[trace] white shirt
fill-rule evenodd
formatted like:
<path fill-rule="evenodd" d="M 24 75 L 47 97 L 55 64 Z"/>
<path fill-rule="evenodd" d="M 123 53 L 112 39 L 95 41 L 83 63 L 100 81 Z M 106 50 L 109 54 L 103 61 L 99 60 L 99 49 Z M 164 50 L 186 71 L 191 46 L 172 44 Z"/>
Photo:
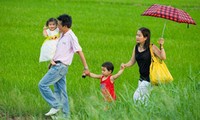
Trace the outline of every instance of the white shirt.
<path fill-rule="evenodd" d="M 56 29 L 52 31 L 49 29 L 46 30 L 48 36 L 51 36 L 58 35 L 59 31 L 59 29 L 57 27 Z"/>

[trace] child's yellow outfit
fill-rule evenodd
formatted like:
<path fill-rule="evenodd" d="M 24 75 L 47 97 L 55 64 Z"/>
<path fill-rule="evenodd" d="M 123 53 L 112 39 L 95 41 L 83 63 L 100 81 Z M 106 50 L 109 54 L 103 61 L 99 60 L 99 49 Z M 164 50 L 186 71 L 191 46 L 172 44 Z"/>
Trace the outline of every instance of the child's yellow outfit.
<path fill-rule="evenodd" d="M 42 45 L 40 52 L 40 55 L 39 62 L 50 61 L 53 57 L 55 53 L 58 40 L 60 36 L 59 31 L 59 30 L 57 27 L 54 31 L 50 31 L 49 29 L 46 30 L 47 34 L 47 36 L 43 44 Z"/>

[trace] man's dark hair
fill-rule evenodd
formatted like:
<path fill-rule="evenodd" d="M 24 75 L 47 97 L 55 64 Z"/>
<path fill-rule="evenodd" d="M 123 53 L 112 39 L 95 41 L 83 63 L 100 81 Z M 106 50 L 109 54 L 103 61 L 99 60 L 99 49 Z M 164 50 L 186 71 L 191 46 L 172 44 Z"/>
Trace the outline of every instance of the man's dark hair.
<path fill-rule="evenodd" d="M 109 72 L 111 69 L 111 74 L 114 70 L 114 65 L 110 62 L 104 62 L 102 65 L 102 67 L 106 67 Z"/>
<path fill-rule="evenodd" d="M 61 21 L 62 26 L 68 26 L 66 27 L 71 28 L 72 23 L 72 19 L 71 16 L 70 16 L 66 14 L 62 14 L 64 15 L 60 15 L 57 19 L 60 21 Z"/>

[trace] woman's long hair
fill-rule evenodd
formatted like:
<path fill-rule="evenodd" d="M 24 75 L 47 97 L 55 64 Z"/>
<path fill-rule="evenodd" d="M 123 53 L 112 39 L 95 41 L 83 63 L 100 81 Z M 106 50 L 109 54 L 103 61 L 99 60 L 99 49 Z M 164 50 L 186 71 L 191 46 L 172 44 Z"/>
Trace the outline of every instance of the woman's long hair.
<path fill-rule="evenodd" d="M 148 28 L 142 27 L 139 29 L 145 38 L 146 36 L 147 38 L 144 44 L 144 49 L 147 49 L 149 47 L 150 43 L 150 35 L 151 37 L 150 30 Z M 137 43 L 137 45 L 138 45 L 138 44 Z"/>

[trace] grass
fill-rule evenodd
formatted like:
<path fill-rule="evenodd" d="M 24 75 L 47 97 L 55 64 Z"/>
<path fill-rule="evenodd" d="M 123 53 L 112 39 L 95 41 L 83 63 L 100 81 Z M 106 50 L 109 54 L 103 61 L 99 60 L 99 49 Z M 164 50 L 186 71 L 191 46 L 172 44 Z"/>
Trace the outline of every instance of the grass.
<path fill-rule="evenodd" d="M 0 17 L 0 35 L 1 37 L 0 48 L 0 119 L 6 119 L 7 117 L 14 118 L 22 118 L 38 120 L 39 119 L 45 119 L 44 114 L 50 109 L 48 105 L 41 96 L 38 89 L 38 82 L 46 72 L 48 63 L 38 63 L 39 54 L 41 45 L 44 39 L 42 35 L 42 28 L 48 18 L 57 16 L 63 13 L 67 13 L 71 15 L 73 19 L 73 24 L 72 28 L 77 36 L 82 47 L 90 69 L 93 73 L 100 73 L 100 67 L 103 62 L 108 61 L 112 61 L 115 66 L 114 74 L 118 70 L 122 62 L 126 62 L 130 59 L 135 41 L 135 34 L 138 28 L 144 26 L 150 28 L 152 35 L 152 43 L 157 44 L 157 40 L 161 35 L 164 22 L 167 21 L 167 24 L 164 37 L 165 39 L 165 48 L 167 56 L 166 64 L 174 78 L 173 84 L 164 86 L 154 87 L 148 106 L 137 106 L 133 103 L 132 96 L 137 86 L 139 75 L 137 65 L 125 70 L 123 74 L 115 83 L 116 92 L 118 97 L 114 107 L 108 111 L 102 111 L 105 105 L 100 94 L 99 85 L 99 81 L 90 78 L 82 79 L 81 76 L 83 67 L 77 54 L 75 56 L 67 76 L 67 85 L 70 104 L 71 119 L 76 120 L 90 120 L 107 119 L 111 120 L 120 119 L 148 119 L 152 120 L 169 119 L 179 119 L 183 120 L 192 119 L 196 120 L 200 119 L 200 101 L 200 86 L 199 39 L 199 30 L 200 16 L 198 15 L 200 8 L 200 2 L 196 0 L 188 1 L 178 0 L 169 2 L 160 0 L 143 1 L 135 0 L 58 0 L 45 0 L 41 1 L 37 0 L 23 0 L 21 1 L 14 0 L 10 1 L 0 1 L 1 6 Z M 158 18 L 140 16 L 153 3 L 170 5 L 184 10 L 188 12 L 196 22 L 197 26 L 191 25 L 188 29 L 186 24 L 181 24 Z"/>

